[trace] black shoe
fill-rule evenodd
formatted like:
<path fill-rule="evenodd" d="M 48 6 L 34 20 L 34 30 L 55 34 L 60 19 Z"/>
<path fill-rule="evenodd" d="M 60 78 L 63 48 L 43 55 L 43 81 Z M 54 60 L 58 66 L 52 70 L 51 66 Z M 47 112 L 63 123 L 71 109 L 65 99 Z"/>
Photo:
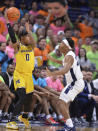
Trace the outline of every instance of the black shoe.
<path fill-rule="evenodd" d="M 63 128 L 56 131 L 76 131 L 75 126 L 73 127 L 68 127 L 67 125 Z"/>
<path fill-rule="evenodd" d="M 31 115 L 31 118 L 30 116 L 28 120 L 30 121 L 34 121 L 35 120 L 33 115 L 32 117 Z"/>
<path fill-rule="evenodd" d="M 2 118 L 2 122 L 4 123 L 8 123 L 9 121 L 9 114 L 5 115 L 3 115 Z"/>

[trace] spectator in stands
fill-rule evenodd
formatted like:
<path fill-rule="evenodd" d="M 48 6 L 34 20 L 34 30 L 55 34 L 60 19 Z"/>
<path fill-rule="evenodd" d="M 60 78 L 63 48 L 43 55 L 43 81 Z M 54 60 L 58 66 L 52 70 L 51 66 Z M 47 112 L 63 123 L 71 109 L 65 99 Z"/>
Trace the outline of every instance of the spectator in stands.
<path fill-rule="evenodd" d="M 42 97 L 42 101 L 40 107 L 42 106 L 42 109 L 46 115 L 46 119 L 45 120 L 47 124 L 56 124 L 56 123 L 51 116 L 50 112 L 49 111 L 49 107 L 51 104 L 52 110 L 56 112 L 58 117 L 58 121 L 62 124 L 66 123 L 65 122 L 65 119 L 63 117 L 57 104 L 58 99 L 59 100 L 58 98 L 59 92 L 56 91 L 50 87 L 48 87 L 44 76 L 45 76 L 45 72 L 43 72 L 44 69 L 42 68 L 40 72 L 40 69 L 35 68 L 33 75 L 34 85 L 35 85 L 35 89 L 41 92 L 48 92 L 50 96 L 47 95 L 46 97 Z M 49 103 L 49 104 L 47 103 L 48 101 Z M 38 115 L 41 116 L 41 115 L 42 114 Z"/>
<path fill-rule="evenodd" d="M 20 26 L 25 26 L 26 20 L 23 16 L 20 21 Z"/>
<path fill-rule="evenodd" d="M 91 43 L 91 51 L 88 51 L 87 53 L 87 57 L 90 61 L 96 65 L 96 69 L 98 69 L 98 40 L 93 40 Z"/>
<path fill-rule="evenodd" d="M 77 4 L 78 2 L 77 6 L 83 9 L 89 9 L 89 4 L 88 0 L 77 0 Z"/>
<path fill-rule="evenodd" d="M 47 17 L 49 13 L 48 12 L 47 4 L 46 1 L 42 1 L 41 3 L 42 7 L 43 8 L 38 11 L 38 14 L 44 16 L 46 18 Z M 53 16 L 51 15 L 49 19 L 49 23 L 50 22 L 53 20 Z"/>
<path fill-rule="evenodd" d="M 50 68 L 59 68 L 63 66 L 59 64 L 52 61 L 51 60 L 53 56 L 54 59 L 56 59 L 56 60 L 63 60 L 64 56 L 60 53 L 60 51 L 59 51 L 59 45 L 56 46 L 55 48 L 55 50 L 49 53 L 49 55 L 48 55 L 48 65 Z M 52 56 L 52 57 L 51 56 Z"/>
<path fill-rule="evenodd" d="M 67 25 L 68 28 L 72 28 L 73 26 L 68 15 L 67 11 L 68 7 L 67 6 L 68 4 L 66 0 L 59 0 L 61 1 L 55 0 L 56 1 L 51 0 L 47 0 L 47 5 L 48 11 L 51 10 L 52 14 L 54 17 L 54 21 L 58 20 L 56 19 L 61 19 L 62 23 L 61 21 L 62 25 L 64 24 Z"/>
<path fill-rule="evenodd" d="M 78 40 L 80 37 L 80 30 L 76 28 L 73 30 L 73 34 L 72 39 L 73 40 L 75 44 L 75 48 L 78 47 Z"/>
<path fill-rule="evenodd" d="M 77 57 L 79 53 L 79 50 L 82 46 L 84 43 L 83 39 L 81 38 L 79 38 L 77 42 L 78 46 L 79 47 L 75 48 L 75 53 Z"/>
<path fill-rule="evenodd" d="M 68 6 L 71 7 L 77 7 L 77 1 L 71 0 L 67 0 L 68 2 Z"/>
<path fill-rule="evenodd" d="M 1 33 L 0 36 L 0 42 L 2 42 L 6 43 L 6 37 L 4 37 Z"/>
<path fill-rule="evenodd" d="M 32 8 L 29 12 L 29 14 L 34 15 L 32 16 L 37 16 L 38 14 L 38 3 L 36 1 L 32 1 L 31 5 L 32 3 Z"/>
<path fill-rule="evenodd" d="M 38 66 L 43 66 L 41 65 L 46 66 L 47 64 L 47 56 L 49 52 L 49 46 L 46 45 L 46 41 L 45 37 L 41 37 L 38 41 L 38 47 L 35 47 L 34 49 L 35 61 L 35 65 Z"/>
<path fill-rule="evenodd" d="M 87 15 L 83 16 L 87 18 L 90 23 L 91 27 L 92 26 L 94 34 L 94 38 L 98 38 L 98 23 L 97 25 L 98 21 L 98 18 L 96 18 L 96 14 L 94 10 L 90 10 Z"/>
<path fill-rule="evenodd" d="M 80 48 L 78 58 L 77 56 L 78 60 L 78 61 L 81 67 L 86 70 L 86 69 L 89 70 L 87 69 L 92 69 L 93 68 L 91 63 L 89 59 L 87 59 L 86 52 L 87 51 L 83 48 Z"/>
<path fill-rule="evenodd" d="M 5 7 L 1 14 L 0 19 L 0 34 L 3 34 L 1 35 L 6 36 L 7 32 L 8 34 L 6 23 L 6 21 L 4 17 L 4 13 L 6 9 Z"/>
<path fill-rule="evenodd" d="M 26 9 L 26 5 L 24 1 L 22 0 L 20 4 L 20 10 L 19 8 L 20 12 L 20 19 L 23 17 L 26 12 L 28 12 Z"/>
<path fill-rule="evenodd" d="M 7 70 L 6 72 L 2 72 L 1 75 L 3 78 L 5 83 L 9 88 L 12 92 L 11 87 L 11 86 L 13 79 L 13 75 L 15 67 L 16 66 L 12 63 L 8 65 Z M 13 88 L 14 88 L 14 87 L 13 86 Z"/>
<path fill-rule="evenodd" d="M 39 28 L 44 28 L 44 24 L 45 20 L 44 16 L 40 15 L 37 15 L 36 17 L 35 24 L 33 26 L 33 32 L 37 32 L 35 31 Z"/>
<path fill-rule="evenodd" d="M 29 21 L 29 16 L 30 16 L 28 12 L 26 12 L 23 17 L 24 19 L 25 17 L 26 21 Z"/>
<path fill-rule="evenodd" d="M 64 30 L 65 36 L 67 38 L 73 37 L 72 36 L 72 30 L 68 28 Z"/>
<path fill-rule="evenodd" d="M 14 49 L 11 41 L 10 38 L 9 38 L 7 42 L 6 50 L 5 51 L 9 58 L 15 59 L 14 58 Z"/>
<path fill-rule="evenodd" d="M 59 19 L 55 21 L 55 23 L 50 24 L 50 29 L 52 29 L 54 34 L 55 34 L 56 36 L 59 31 L 64 31 L 66 29 L 66 25 L 64 25 L 66 24 L 62 25 L 62 21 L 63 20 Z"/>
<path fill-rule="evenodd" d="M 30 14 L 29 19 L 30 24 L 32 24 L 32 26 L 33 26 L 35 22 L 35 18 L 32 14 L 31 16 Z"/>
<path fill-rule="evenodd" d="M 45 28 L 39 28 L 41 27 L 37 28 L 36 32 L 37 38 L 38 39 L 41 37 L 45 37 Z"/>
<path fill-rule="evenodd" d="M 9 7 L 14 7 L 15 5 L 15 0 L 10 0 Z"/>
<path fill-rule="evenodd" d="M 4 119 L 8 120 L 8 110 L 10 105 L 12 101 L 12 99 L 16 98 L 15 97 L 14 94 L 10 92 L 10 91 L 4 82 L 3 78 L 0 76 L 0 120 Z M 3 112 L 4 112 L 4 113 L 3 114 Z"/>
<path fill-rule="evenodd" d="M 51 77 L 47 77 L 46 80 L 48 87 L 50 87 L 59 92 L 63 91 L 62 90 L 62 85 L 59 79 L 57 78 L 59 77 L 53 76 Z M 53 70 L 55 70 L 54 68 Z"/>
<path fill-rule="evenodd" d="M 58 42 L 61 43 L 61 42 L 64 38 L 65 34 L 64 35 L 64 31 L 59 31 L 57 35 L 58 39 Z"/>
<path fill-rule="evenodd" d="M 79 16 L 77 20 L 76 19 L 76 24 L 77 26 L 80 30 L 80 36 L 83 40 L 84 39 L 87 37 L 93 37 L 94 35 L 93 29 L 89 24 L 89 23 L 88 19 L 83 17 L 84 16 Z"/>
<path fill-rule="evenodd" d="M 0 61 L 2 72 L 6 72 L 8 64 L 9 59 L 10 60 L 8 56 L 5 52 L 6 47 L 6 43 L 0 43 Z"/>
<path fill-rule="evenodd" d="M 90 42 L 91 44 L 92 38 L 90 37 L 86 37 L 84 41 L 83 42 L 82 48 L 86 48 L 84 49 L 88 52 L 89 51 L 91 51 L 91 47 Z"/>

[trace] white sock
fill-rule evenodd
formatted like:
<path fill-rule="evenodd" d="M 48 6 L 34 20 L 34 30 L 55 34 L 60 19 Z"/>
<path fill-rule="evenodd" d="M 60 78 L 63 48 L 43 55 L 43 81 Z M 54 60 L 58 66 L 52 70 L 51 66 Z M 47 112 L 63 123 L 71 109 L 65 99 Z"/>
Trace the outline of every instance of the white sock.
<path fill-rule="evenodd" d="M 44 117 L 45 115 L 45 113 L 43 113 L 42 112 L 41 117 Z"/>
<path fill-rule="evenodd" d="M 62 114 L 61 116 L 60 114 L 58 117 L 59 120 L 63 118 Z"/>
<path fill-rule="evenodd" d="M 50 114 L 48 115 L 46 115 L 46 119 L 48 119 L 52 116 Z"/>
<path fill-rule="evenodd" d="M 0 110 L 0 114 L 2 114 L 2 110 Z"/>
<path fill-rule="evenodd" d="M 67 119 L 66 121 L 66 125 L 70 126 L 68 127 L 73 127 L 74 126 L 72 120 L 71 119 Z"/>
<path fill-rule="evenodd" d="M 33 115 L 32 111 L 31 113 L 30 111 L 28 114 L 29 117 L 32 117 Z"/>
<path fill-rule="evenodd" d="M 6 116 L 8 113 L 9 112 L 4 112 L 4 116 Z"/>
<path fill-rule="evenodd" d="M 57 118 L 57 116 L 55 112 L 52 114 L 53 119 L 54 118 Z"/>
<path fill-rule="evenodd" d="M 25 112 L 21 112 L 21 115 L 25 114 L 23 113 Z"/>

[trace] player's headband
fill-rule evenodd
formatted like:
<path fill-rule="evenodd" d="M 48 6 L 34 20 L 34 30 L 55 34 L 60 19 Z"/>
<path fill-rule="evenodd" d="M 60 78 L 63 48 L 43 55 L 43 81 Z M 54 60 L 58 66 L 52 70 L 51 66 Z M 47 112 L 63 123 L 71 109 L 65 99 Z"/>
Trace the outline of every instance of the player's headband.
<path fill-rule="evenodd" d="M 69 43 L 66 38 L 65 40 L 64 38 L 63 42 L 65 45 L 69 47 L 69 49 L 72 49 L 70 45 L 69 44 Z"/>

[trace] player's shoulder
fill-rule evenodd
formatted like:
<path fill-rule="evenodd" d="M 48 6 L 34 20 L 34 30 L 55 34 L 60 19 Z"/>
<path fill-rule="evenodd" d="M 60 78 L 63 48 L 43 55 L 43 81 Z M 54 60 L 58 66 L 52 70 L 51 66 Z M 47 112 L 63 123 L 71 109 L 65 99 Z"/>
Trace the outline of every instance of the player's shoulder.
<path fill-rule="evenodd" d="M 69 51 L 66 55 L 67 56 L 71 56 L 75 57 L 75 53 L 73 51 Z"/>

